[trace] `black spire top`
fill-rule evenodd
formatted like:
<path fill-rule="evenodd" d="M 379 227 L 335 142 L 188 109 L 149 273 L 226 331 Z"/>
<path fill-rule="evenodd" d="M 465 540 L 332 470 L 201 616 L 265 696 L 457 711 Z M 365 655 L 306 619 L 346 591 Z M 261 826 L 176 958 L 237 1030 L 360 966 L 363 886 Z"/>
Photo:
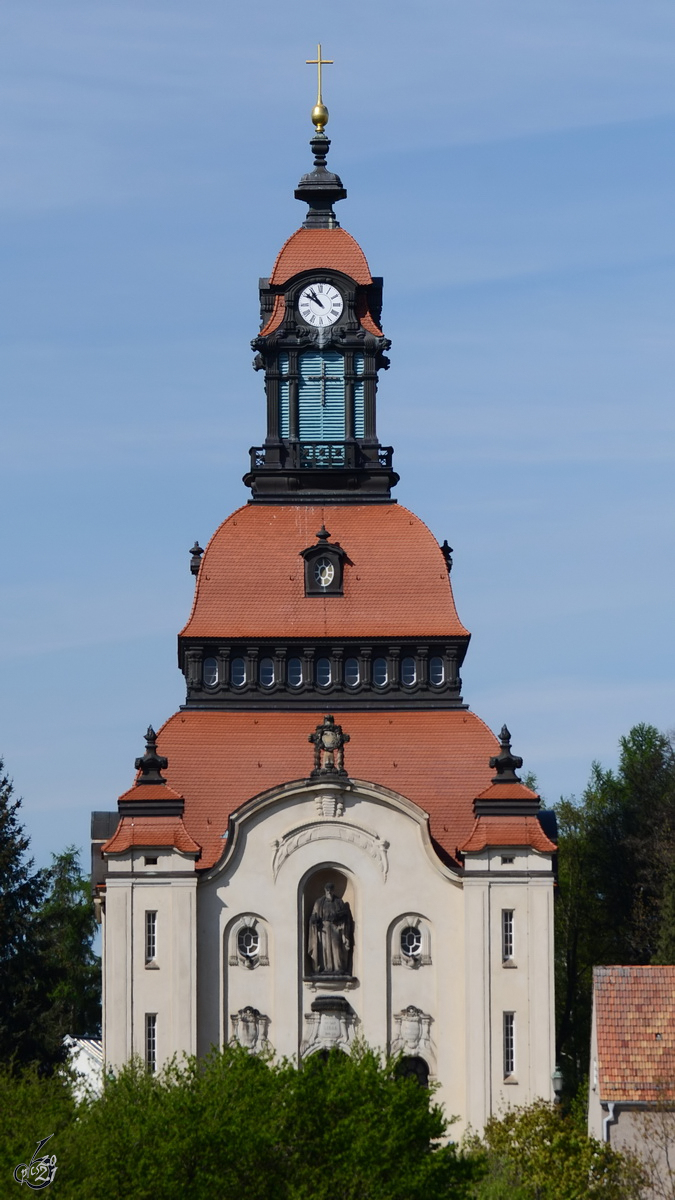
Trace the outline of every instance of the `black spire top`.
<path fill-rule="evenodd" d="M 295 198 L 305 202 L 310 206 L 303 224 L 303 228 L 320 228 L 327 229 L 340 228 L 332 207 L 334 203 L 345 198 L 347 193 L 339 176 L 329 171 L 326 166 L 326 159 L 331 143 L 324 132 L 316 132 L 310 142 L 314 157 L 314 171 L 303 175 L 295 192 Z"/>
<path fill-rule="evenodd" d="M 157 736 L 151 724 L 145 734 L 146 748 L 145 754 L 135 760 L 135 769 L 141 772 L 136 785 L 149 784 L 167 784 L 160 772 L 168 767 L 168 758 L 157 755 L 156 744 Z"/>
<path fill-rule="evenodd" d="M 511 754 L 511 736 L 507 726 L 503 725 L 500 735 L 500 744 L 501 748 L 500 755 L 490 758 L 489 767 L 496 769 L 497 773 L 492 782 L 496 784 L 503 783 L 521 783 L 520 778 L 516 775 L 515 771 L 523 766 L 523 758 Z"/>

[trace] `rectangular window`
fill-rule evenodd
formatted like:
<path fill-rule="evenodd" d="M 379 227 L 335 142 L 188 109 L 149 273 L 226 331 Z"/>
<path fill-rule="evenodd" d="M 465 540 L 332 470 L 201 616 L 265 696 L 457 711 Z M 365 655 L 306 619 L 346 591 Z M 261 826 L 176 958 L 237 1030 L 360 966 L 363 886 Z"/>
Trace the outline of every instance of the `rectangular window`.
<path fill-rule="evenodd" d="M 157 945 L 157 911 L 145 911 L 145 963 L 154 961 L 156 959 Z"/>
<path fill-rule="evenodd" d="M 512 961 L 514 956 L 514 910 L 506 909 L 502 911 L 502 962 L 508 962 Z"/>
<path fill-rule="evenodd" d="M 145 1059 L 148 1072 L 155 1073 L 157 1065 L 157 1013 L 145 1013 Z"/>
<path fill-rule="evenodd" d="M 354 353 L 354 370 L 357 377 L 354 386 L 354 431 L 356 438 L 364 437 L 365 419 L 365 383 L 363 378 L 357 378 L 364 375 L 365 363 L 364 355 L 359 353 Z"/>
<path fill-rule="evenodd" d="M 505 1079 L 511 1077 L 515 1074 L 515 1014 L 512 1012 L 503 1012 L 503 1052 L 504 1074 Z"/>

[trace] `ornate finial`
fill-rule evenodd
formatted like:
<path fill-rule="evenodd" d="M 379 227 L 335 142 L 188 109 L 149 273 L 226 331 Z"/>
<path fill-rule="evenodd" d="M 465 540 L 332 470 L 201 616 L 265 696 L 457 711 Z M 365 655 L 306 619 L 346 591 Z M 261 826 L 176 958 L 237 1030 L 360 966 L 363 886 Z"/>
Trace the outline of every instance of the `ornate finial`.
<path fill-rule="evenodd" d="M 197 576 L 199 572 L 201 560 L 201 556 L 204 554 L 204 550 L 196 539 L 194 544 L 190 551 L 191 556 L 190 565 L 190 570 L 193 575 Z"/>
<path fill-rule="evenodd" d="M 446 566 L 449 574 L 451 573 L 453 562 L 452 556 L 453 548 L 449 546 L 447 539 L 445 539 L 441 547 L 441 551 L 445 560 Z"/>
<path fill-rule="evenodd" d="M 334 776 L 346 777 L 347 773 L 344 767 L 344 745 L 350 741 L 350 736 L 343 733 L 342 726 L 336 725 L 333 715 L 326 715 L 322 724 L 318 725 L 313 733 L 308 736 L 308 741 L 314 744 L 314 768 L 309 778 L 320 778 L 328 776 Z"/>
<path fill-rule="evenodd" d="M 496 784 L 501 783 L 521 783 L 520 779 L 515 773 L 516 769 L 522 768 L 523 758 L 511 754 L 511 736 L 507 726 L 503 725 L 500 735 L 500 755 L 490 758 L 489 763 L 490 767 L 496 769 L 497 773 L 492 782 Z"/>
<path fill-rule="evenodd" d="M 311 119 L 318 134 L 323 134 L 329 119 L 329 114 L 327 109 L 323 103 L 322 94 L 322 65 L 332 65 L 334 60 L 323 60 L 321 43 L 317 45 L 317 59 L 313 60 L 306 60 L 306 65 L 317 65 L 318 84 L 317 95 L 317 101 L 311 113 Z"/>
<path fill-rule="evenodd" d="M 323 542 L 327 542 L 330 537 L 330 533 L 326 530 L 324 522 L 321 528 L 317 533 L 316 538 Z"/>
<path fill-rule="evenodd" d="M 167 784 L 160 772 L 168 767 L 168 758 L 157 755 L 156 746 L 157 735 L 150 724 L 145 735 L 146 749 L 145 754 L 135 760 L 135 768 L 142 773 L 137 780 L 137 785 L 148 784 Z"/>

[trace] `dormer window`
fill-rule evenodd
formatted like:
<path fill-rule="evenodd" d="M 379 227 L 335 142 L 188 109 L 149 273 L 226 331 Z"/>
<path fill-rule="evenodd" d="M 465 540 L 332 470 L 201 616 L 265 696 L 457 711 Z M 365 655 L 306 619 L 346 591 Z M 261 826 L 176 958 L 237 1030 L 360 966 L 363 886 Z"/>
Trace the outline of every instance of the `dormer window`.
<path fill-rule="evenodd" d="M 309 596 L 332 595 L 339 596 L 343 595 L 343 564 L 347 557 L 340 545 L 329 541 L 330 534 L 323 525 L 317 535 L 318 543 L 300 552 L 305 562 L 305 594 Z"/>

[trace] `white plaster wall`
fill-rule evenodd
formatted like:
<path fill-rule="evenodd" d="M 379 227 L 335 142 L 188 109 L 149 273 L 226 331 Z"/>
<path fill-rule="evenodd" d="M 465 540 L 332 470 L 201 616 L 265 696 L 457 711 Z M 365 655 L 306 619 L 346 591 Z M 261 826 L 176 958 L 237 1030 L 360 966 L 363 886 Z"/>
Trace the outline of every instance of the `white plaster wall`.
<path fill-rule="evenodd" d="M 104 1051 L 106 1067 L 118 1068 L 134 1054 L 145 1057 L 145 1013 L 157 1013 L 157 1057 L 158 1067 L 175 1053 L 196 1053 L 196 900 L 197 880 L 193 860 L 176 852 L 159 855 L 157 867 L 144 868 L 144 854 L 134 851 L 109 861 L 103 930 L 105 1003 L 104 1018 Z M 157 911 L 157 954 L 154 964 L 148 965 L 145 960 L 145 914 L 147 910 Z"/>

